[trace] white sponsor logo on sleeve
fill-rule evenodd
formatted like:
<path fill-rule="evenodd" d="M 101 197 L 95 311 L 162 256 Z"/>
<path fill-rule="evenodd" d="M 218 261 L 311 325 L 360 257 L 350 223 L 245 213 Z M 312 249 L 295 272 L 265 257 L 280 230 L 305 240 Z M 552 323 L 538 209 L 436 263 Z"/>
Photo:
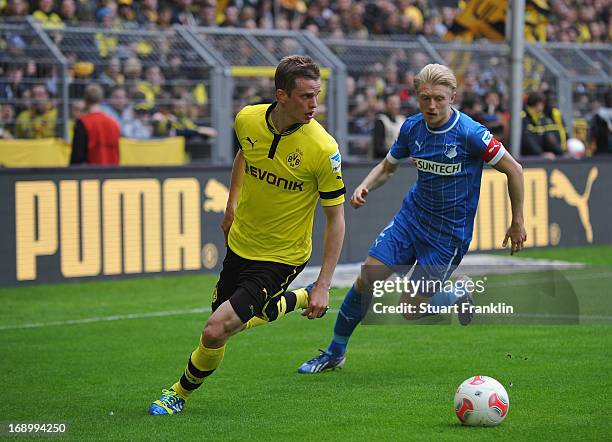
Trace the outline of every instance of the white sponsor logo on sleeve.
<path fill-rule="evenodd" d="M 486 147 L 487 146 L 488 146 L 493 136 L 489 131 L 486 131 L 483 136 L 482 139 L 482 140 Z"/>
<path fill-rule="evenodd" d="M 335 153 L 329 156 L 332 172 L 335 173 L 339 172 L 341 169 L 341 155 L 339 151 L 336 151 Z"/>

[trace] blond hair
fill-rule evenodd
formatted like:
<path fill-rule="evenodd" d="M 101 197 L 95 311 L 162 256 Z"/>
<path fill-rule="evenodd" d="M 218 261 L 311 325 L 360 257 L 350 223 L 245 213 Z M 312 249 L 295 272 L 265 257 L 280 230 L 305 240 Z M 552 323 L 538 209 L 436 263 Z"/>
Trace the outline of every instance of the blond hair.
<path fill-rule="evenodd" d="M 414 85 L 416 90 L 418 91 L 422 85 L 427 84 L 448 86 L 454 91 L 457 89 L 457 80 L 452 70 L 445 65 L 437 64 L 427 64 L 414 78 Z"/>

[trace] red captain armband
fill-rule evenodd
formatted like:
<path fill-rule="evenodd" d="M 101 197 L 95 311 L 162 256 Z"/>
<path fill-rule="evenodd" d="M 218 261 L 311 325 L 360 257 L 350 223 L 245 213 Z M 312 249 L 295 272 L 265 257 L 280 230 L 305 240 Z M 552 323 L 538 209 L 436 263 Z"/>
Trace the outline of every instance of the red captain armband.
<path fill-rule="evenodd" d="M 505 154 L 505 149 L 502 143 L 493 137 L 492 137 L 487 147 L 482 153 L 481 157 L 486 163 L 490 163 L 492 165 L 496 164 L 501 158 Z"/>

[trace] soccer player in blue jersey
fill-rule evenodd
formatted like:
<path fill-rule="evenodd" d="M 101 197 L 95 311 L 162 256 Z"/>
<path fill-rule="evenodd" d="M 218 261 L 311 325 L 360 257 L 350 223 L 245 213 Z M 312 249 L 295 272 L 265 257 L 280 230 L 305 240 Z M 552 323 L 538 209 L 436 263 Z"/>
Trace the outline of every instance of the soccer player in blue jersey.
<path fill-rule="evenodd" d="M 446 281 L 469 248 L 479 196 L 482 171 L 485 162 L 507 176 L 508 190 L 512 208 L 512 220 L 503 241 L 504 248 L 510 242 L 512 254 L 521 250 L 526 239 L 523 216 L 523 179 L 522 168 L 484 126 L 454 108 L 457 83 L 454 73 L 447 67 L 439 64 L 429 64 L 414 79 L 420 113 L 406 119 L 396 140 L 385 159 L 375 166 L 353 193 L 350 204 L 357 209 L 365 205 L 370 192 L 381 186 L 390 178 L 402 159 L 410 157 L 418 169 L 417 181 L 406 195 L 401 208 L 372 244 L 359 276 L 345 297 L 336 320 L 333 338 L 327 350 L 304 364 L 298 369 L 299 373 L 313 373 L 343 367 L 349 338 L 363 317 L 375 281 L 384 280 L 393 273 L 392 267 L 418 264 L 417 269 L 429 279 Z M 451 306 L 458 303 L 472 302 L 471 296 L 458 292 L 444 291 L 427 296 L 420 292 L 414 300 L 440 306 Z M 471 319 L 471 314 L 458 318 L 465 326 Z M 417 319 L 417 314 L 406 319 Z"/>

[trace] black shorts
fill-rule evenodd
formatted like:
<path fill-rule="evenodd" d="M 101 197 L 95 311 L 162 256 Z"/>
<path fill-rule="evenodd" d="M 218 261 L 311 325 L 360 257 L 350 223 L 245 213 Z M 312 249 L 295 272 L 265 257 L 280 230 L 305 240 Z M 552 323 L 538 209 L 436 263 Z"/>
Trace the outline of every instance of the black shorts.
<path fill-rule="evenodd" d="M 243 323 L 245 323 L 254 316 L 263 317 L 263 310 L 267 303 L 274 297 L 280 295 L 286 291 L 289 285 L 304 268 L 306 263 L 299 266 L 295 266 L 269 261 L 256 261 L 243 258 L 236 254 L 228 246 L 222 270 L 213 295 L 212 310 L 215 311 L 224 301 L 229 300 L 233 308 Z"/>

